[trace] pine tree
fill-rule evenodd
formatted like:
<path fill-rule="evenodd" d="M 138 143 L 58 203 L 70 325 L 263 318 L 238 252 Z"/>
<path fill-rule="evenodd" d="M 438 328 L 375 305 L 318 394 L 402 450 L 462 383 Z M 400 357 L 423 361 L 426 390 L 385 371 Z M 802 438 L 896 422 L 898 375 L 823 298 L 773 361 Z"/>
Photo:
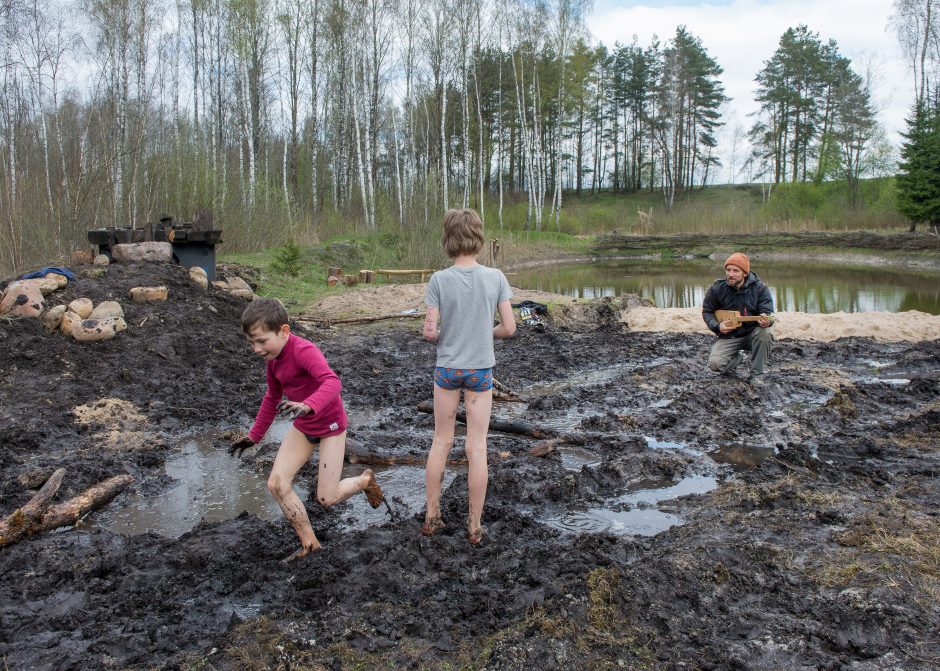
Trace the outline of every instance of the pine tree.
<path fill-rule="evenodd" d="M 936 229 L 940 224 L 940 101 L 936 101 L 932 104 L 918 104 L 915 109 L 913 115 L 908 121 L 908 131 L 902 134 L 905 139 L 901 149 L 902 160 L 900 165 L 901 171 L 897 177 L 897 206 L 899 211 L 911 220 L 910 232 L 915 232 L 917 223 L 927 223 Z"/>

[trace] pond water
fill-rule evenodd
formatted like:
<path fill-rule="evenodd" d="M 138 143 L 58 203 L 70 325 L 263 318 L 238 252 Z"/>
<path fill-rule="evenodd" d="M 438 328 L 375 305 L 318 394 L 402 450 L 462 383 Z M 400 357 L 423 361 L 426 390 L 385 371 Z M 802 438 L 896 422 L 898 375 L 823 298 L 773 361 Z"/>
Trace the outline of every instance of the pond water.
<path fill-rule="evenodd" d="M 777 312 L 792 311 L 815 313 L 919 310 L 932 314 L 940 314 L 940 272 L 925 272 L 883 267 L 850 267 L 805 263 L 755 262 L 753 269 L 772 290 Z M 722 276 L 720 262 L 696 259 L 677 261 L 626 260 L 547 266 L 523 270 L 509 275 L 510 284 L 519 288 L 552 292 L 579 298 L 590 298 L 635 294 L 653 301 L 656 306 L 667 308 L 699 307 L 710 284 Z"/>

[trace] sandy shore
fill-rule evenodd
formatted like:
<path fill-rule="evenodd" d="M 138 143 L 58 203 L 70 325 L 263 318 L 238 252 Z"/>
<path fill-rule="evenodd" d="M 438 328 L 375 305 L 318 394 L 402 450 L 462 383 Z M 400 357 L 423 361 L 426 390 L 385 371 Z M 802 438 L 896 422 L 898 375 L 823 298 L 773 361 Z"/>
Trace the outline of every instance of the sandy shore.
<path fill-rule="evenodd" d="M 822 341 L 829 341 L 848 336 L 869 337 L 879 341 L 918 341 L 940 339 L 940 317 L 917 311 L 909 311 L 900 313 L 878 312 L 812 314 L 797 312 L 779 312 L 775 333 L 778 338 L 804 339 Z M 622 318 L 632 330 L 643 331 L 698 332 L 709 333 L 702 318 L 700 308 L 666 308 L 642 307 L 623 311 Z"/>
<path fill-rule="evenodd" d="M 775 334 L 779 338 L 805 339 L 825 342 L 848 336 L 869 337 L 883 342 L 900 341 L 919 341 L 940 339 L 940 317 L 917 311 L 899 313 L 879 312 L 816 314 L 796 312 L 779 312 Z M 392 314 L 407 310 L 423 310 L 425 284 L 397 284 L 362 287 L 356 290 L 328 295 L 304 311 L 303 317 L 309 319 L 338 318 Z M 692 332 L 709 333 L 701 317 L 701 308 L 669 308 L 640 307 L 624 310 L 620 317 L 635 331 Z M 513 302 L 527 300 L 555 304 L 586 303 L 562 295 L 514 288 Z"/>

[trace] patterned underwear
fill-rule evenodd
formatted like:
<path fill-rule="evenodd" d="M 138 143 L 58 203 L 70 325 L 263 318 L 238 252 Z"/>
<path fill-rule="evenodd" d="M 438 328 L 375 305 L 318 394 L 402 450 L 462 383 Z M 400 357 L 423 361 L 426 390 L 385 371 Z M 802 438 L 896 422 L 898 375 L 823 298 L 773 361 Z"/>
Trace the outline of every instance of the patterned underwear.
<path fill-rule="evenodd" d="M 475 392 L 483 392 L 493 388 L 493 379 L 492 368 L 478 369 L 465 369 L 436 367 L 434 375 L 435 384 L 444 389 L 451 390 L 463 389 Z"/>

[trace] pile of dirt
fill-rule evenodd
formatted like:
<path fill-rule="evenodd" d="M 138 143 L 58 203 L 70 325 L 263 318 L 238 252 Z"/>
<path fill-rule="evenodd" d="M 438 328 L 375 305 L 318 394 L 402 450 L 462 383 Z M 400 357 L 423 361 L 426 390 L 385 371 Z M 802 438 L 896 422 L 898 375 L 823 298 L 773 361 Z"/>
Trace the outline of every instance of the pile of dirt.
<path fill-rule="evenodd" d="M 865 338 L 782 340 L 762 381 L 711 375 L 703 369 L 711 337 L 696 333 L 640 332 L 611 317 L 623 306 L 609 301 L 593 306 L 595 322 L 519 329 L 515 338 L 497 343 L 496 375 L 527 401 L 495 405 L 494 416 L 536 426 L 567 441 L 542 458 L 528 455 L 535 438 L 491 432 L 489 488 L 484 518 L 490 536 L 481 548 L 469 547 L 462 522 L 466 515 L 466 474 L 458 469 L 441 502 L 447 528 L 431 538 L 420 536 L 420 514 L 358 527 L 352 502 L 324 510 L 312 496 L 305 502 L 324 549 L 295 564 L 279 562 L 297 543 L 288 523 L 243 515 L 220 522 L 203 522 L 176 539 L 147 533 L 130 537 L 91 525 L 35 536 L 0 550 L 0 654 L 10 669 L 465 668 L 933 669 L 940 658 L 940 575 L 938 410 L 940 341 L 882 342 Z M 189 435 L 246 426 L 264 390 L 263 364 L 247 348 L 237 325 L 243 302 L 217 290 L 194 287 L 178 267 L 115 265 L 102 278 L 78 280 L 59 300 L 122 298 L 130 286 L 168 285 L 167 303 L 126 307 L 128 331 L 93 346 L 45 332 L 36 320 L 0 320 L 0 508 L 5 515 L 31 497 L 17 476 L 40 469 L 67 468 L 66 488 L 73 491 L 120 472 L 135 475 L 133 490 L 109 505 L 119 509 L 131 495 L 157 495 L 171 487 L 164 465 L 180 453 Z M 341 378 L 356 440 L 377 454 L 425 455 L 433 433 L 433 418 L 415 407 L 431 396 L 435 349 L 416 335 L 413 322 L 307 330 Z M 404 495 L 387 471 L 379 476 L 391 501 Z M 145 450 L 113 439 L 125 433 L 147 444 Z M 306 489 L 315 491 L 315 469 L 304 473 Z M 373 310 L 393 310 L 379 293 Z"/>

